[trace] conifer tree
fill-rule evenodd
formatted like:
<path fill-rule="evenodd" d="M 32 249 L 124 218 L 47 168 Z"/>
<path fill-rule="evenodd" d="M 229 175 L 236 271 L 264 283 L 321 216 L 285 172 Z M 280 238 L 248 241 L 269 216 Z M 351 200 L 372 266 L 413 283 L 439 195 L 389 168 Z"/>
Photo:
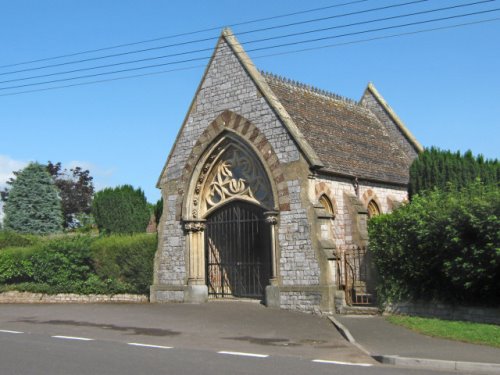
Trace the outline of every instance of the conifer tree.
<path fill-rule="evenodd" d="M 144 193 L 141 189 L 135 189 L 129 185 L 125 185 L 114 188 L 107 188 L 96 193 L 93 201 L 92 212 L 99 230 L 105 233 L 132 233 L 145 232 L 147 226 L 150 218 L 150 211 Z"/>
<path fill-rule="evenodd" d="M 63 221 L 60 198 L 58 194 L 58 190 L 53 180 L 47 171 L 45 166 L 37 163 L 31 163 L 27 167 L 20 171 L 14 173 L 16 178 L 8 182 L 11 186 L 4 208 L 5 212 L 4 227 L 7 229 L 22 233 L 47 234 L 61 231 Z"/>
<path fill-rule="evenodd" d="M 461 189 L 478 179 L 488 185 L 498 185 L 500 181 L 500 164 L 497 159 L 491 160 L 485 160 L 482 155 L 474 157 L 471 151 L 467 151 L 462 156 L 460 152 L 443 151 L 433 147 L 424 151 L 415 159 L 410 168 L 410 175 L 409 192 L 411 196 L 425 190 L 430 190 L 434 188 L 445 189 L 451 186 L 457 189 Z"/>

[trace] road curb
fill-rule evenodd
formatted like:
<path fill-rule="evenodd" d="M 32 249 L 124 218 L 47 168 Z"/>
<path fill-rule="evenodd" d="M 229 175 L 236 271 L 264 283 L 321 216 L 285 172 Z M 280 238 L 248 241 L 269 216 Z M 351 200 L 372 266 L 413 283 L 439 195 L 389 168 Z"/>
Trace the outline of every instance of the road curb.
<path fill-rule="evenodd" d="M 402 357 L 395 355 L 385 355 L 372 353 L 358 343 L 347 328 L 333 316 L 329 315 L 328 318 L 347 341 L 349 342 L 365 353 L 369 355 L 378 362 L 384 364 L 432 369 L 442 370 L 465 371 L 472 371 L 483 372 L 500 373 L 500 364 L 490 363 L 443 360 L 430 359 L 422 358 Z"/>

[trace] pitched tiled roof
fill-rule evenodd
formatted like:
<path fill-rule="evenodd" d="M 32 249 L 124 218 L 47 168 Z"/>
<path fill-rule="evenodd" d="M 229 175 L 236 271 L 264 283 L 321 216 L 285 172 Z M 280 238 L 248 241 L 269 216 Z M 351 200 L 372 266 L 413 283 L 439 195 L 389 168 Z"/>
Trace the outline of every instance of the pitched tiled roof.
<path fill-rule="evenodd" d="M 390 134 L 384 126 L 370 110 L 354 101 L 269 74 L 263 73 L 264 78 L 272 91 L 284 107 L 306 140 L 316 153 L 324 165 L 323 170 L 334 173 L 366 179 L 401 184 L 408 184 L 409 174 L 409 167 L 412 161 L 401 149 L 397 140 L 391 138 Z"/>

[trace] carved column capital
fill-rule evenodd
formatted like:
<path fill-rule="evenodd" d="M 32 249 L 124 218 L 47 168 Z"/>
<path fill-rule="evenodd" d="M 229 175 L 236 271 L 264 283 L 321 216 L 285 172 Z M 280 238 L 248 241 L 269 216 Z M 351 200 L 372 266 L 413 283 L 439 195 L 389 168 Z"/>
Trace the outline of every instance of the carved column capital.
<path fill-rule="evenodd" d="M 278 223 L 278 218 L 279 212 L 277 211 L 267 211 L 263 213 L 265 214 L 264 215 L 266 223 L 267 223 L 274 226 L 275 225 Z"/>
<path fill-rule="evenodd" d="M 206 220 L 202 219 L 192 219 L 190 220 L 183 220 L 183 225 L 184 231 L 188 233 L 191 232 L 197 232 L 204 231 L 206 227 L 206 223 L 205 225 Z"/>

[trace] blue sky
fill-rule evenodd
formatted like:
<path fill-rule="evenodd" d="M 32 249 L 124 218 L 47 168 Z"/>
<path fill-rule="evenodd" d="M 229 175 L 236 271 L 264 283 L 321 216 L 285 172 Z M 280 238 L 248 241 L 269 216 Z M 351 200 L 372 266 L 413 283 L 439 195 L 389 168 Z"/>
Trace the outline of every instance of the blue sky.
<path fill-rule="evenodd" d="M 436 31 L 313 50 L 293 54 L 258 57 L 264 55 L 450 25 L 500 17 L 499 11 L 473 16 L 280 48 L 248 53 L 258 68 L 358 100 L 368 82 L 372 82 L 416 137 L 423 145 L 463 151 L 470 149 L 489 158 L 499 158 L 500 118 L 500 21 L 496 21 Z M 0 96 L 0 188 L 12 171 L 21 168 L 29 161 L 60 162 L 69 167 L 77 165 L 90 169 L 97 188 L 127 184 L 142 188 L 152 203 L 161 196 L 155 185 L 202 75 L 206 61 L 174 65 L 180 67 L 199 66 L 192 69 L 138 78 L 9 96 Z M 354 2 L 347 0 L 313 1 L 191 1 L 187 2 L 107 0 L 92 1 L 19 0 L 0 2 L 0 66 L 106 47 L 310 9 Z M 239 33 L 255 29 L 403 3 L 411 0 L 367 0 L 335 8 L 257 23 L 233 27 L 233 31 L 246 49 L 455 15 L 500 8 L 500 2 L 496 1 L 435 13 L 286 38 L 259 44 L 245 44 L 251 40 L 353 23 L 473 2 L 458 0 L 430 0 L 399 7 L 244 35 Z M 197 49 L 213 47 L 220 30 L 40 63 L 0 68 L 0 81 L 4 81 Z M 213 37 L 210 41 L 173 48 L 19 73 L 8 73 L 17 70 L 192 40 Z M 93 81 L 97 78 L 11 89 L 5 87 L 71 77 L 78 74 L 67 74 L 35 79 L 0 83 L 0 95 L 67 84 Z M 101 79 L 170 69 L 174 66 L 99 77 Z M 124 68 L 171 61 L 172 58 L 145 63 L 127 64 Z M 114 70 L 108 68 L 80 73 L 89 74 Z M 201 57 L 211 54 L 205 51 L 191 56 Z"/>

